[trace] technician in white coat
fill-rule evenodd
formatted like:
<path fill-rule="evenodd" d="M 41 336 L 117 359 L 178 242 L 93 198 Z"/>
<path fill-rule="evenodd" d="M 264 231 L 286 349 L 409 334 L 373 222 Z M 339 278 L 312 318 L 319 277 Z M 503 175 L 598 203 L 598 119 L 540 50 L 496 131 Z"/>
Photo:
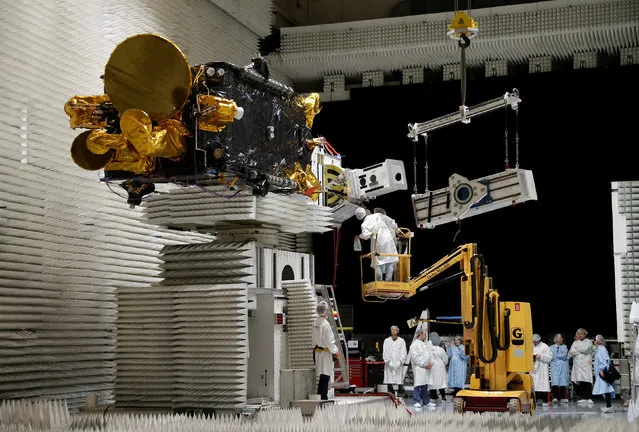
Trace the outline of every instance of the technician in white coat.
<path fill-rule="evenodd" d="M 399 394 L 404 394 L 403 381 L 403 366 L 407 356 L 406 344 L 403 338 L 399 337 L 399 328 L 396 326 L 391 326 L 391 336 L 385 339 L 383 346 L 384 374 L 384 384 L 394 387 L 397 384 Z"/>
<path fill-rule="evenodd" d="M 579 398 L 578 404 L 582 404 L 593 405 L 591 397 L 592 393 L 593 373 L 592 365 L 593 361 L 593 355 L 595 347 L 592 341 L 586 338 L 588 333 L 585 329 L 579 328 L 576 333 L 574 341 L 569 351 L 569 357 L 574 359 L 571 374 L 571 381 L 576 384 L 574 386 Z"/>
<path fill-rule="evenodd" d="M 373 239 L 371 245 L 371 251 L 377 254 L 398 254 L 395 242 L 395 233 L 398 227 L 394 220 L 382 213 L 367 214 L 364 208 L 360 207 L 356 209 L 355 214 L 358 220 L 362 220 L 360 239 L 364 240 Z M 399 261 L 398 256 L 375 256 L 377 281 L 387 280 L 388 281 L 393 281 L 393 265 Z M 371 266 L 374 266 L 372 259 Z"/>
<path fill-rule="evenodd" d="M 445 391 L 447 387 L 448 377 L 446 369 L 449 360 L 448 355 L 444 349 L 440 346 L 441 342 L 440 336 L 435 332 L 430 332 L 429 339 L 432 345 L 433 363 L 431 370 L 432 380 L 432 384 L 430 387 L 430 400 L 437 400 L 438 396 L 437 391 L 439 391 L 442 401 L 446 401 L 446 393 Z"/>
<path fill-rule="evenodd" d="M 321 395 L 321 400 L 328 400 L 328 394 L 329 384 L 334 374 L 334 363 L 333 356 L 339 357 L 338 349 L 331 326 L 327 320 L 327 315 L 329 311 L 328 305 L 324 300 L 318 303 L 316 310 L 318 316 L 313 325 L 312 332 L 312 343 L 314 346 L 314 359 L 316 370 L 316 374 L 319 376 L 317 393 Z"/>
<path fill-rule="evenodd" d="M 432 346 L 430 342 L 426 341 L 427 334 L 425 329 L 422 330 L 411 344 L 410 349 L 411 366 L 412 366 L 414 381 L 413 399 L 415 408 L 421 408 L 422 406 L 431 407 L 437 407 L 434 403 L 430 401 L 429 396 L 428 387 L 432 382 L 431 369 L 433 364 L 432 359 Z"/>
<path fill-rule="evenodd" d="M 533 379 L 535 390 L 537 400 L 541 399 L 544 407 L 548 407 L 550 398 L 549 364 L 550 364 L 553 355 L 551 350 L 548 345 L 541 341 L 541 338 L 539 334 L 533 334 L 533 341 L 534 346 L 533 350 L 534 362 Z"/>

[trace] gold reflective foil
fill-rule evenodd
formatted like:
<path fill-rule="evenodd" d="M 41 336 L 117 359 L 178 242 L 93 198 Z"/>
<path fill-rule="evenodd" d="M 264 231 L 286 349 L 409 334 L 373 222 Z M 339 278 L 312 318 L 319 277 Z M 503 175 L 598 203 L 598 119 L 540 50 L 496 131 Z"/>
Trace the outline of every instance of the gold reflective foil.
<path fill-rule="evenodd" d="M 123 134 L 110 134 L 103 130 L 95 130 L 90 132 L 86 138 L 86 147 L 92 154 L 101 155 L 115 151 L 114 155 L 106 166 L 106 170 L 130 171 L 139 174 L 150 174 L 154 169 L 156 157 L 174 158 L 183 154 L 186 149 L 186 138 L 189 134 L 188 130 L 179 120 L 171 119 L 161 122 L 153 128 L 150 118 L 145 112 L 135 109 L 125 111 L 122 116 L 120 124 Z"/>
<path fill-rule="evenodd" d="M 149 157 L 137 158 L 139 159 L 128 161 L 130 160 L 118 160 L 118 156 L 120 152 L 118 152 L 113 160 L 109 162 L 105 168 L 105 170 L 116 171 L 126 171 L 133 172 L 137 174 L 151 174 L 155 166 L 155 158 Z"/>
<path fill-rule="evenodd" d="M 124 149 L 118 150 L 113 158 L 106 167 L 105 170 L 124 171 L 130 171 L 139 174 L 149 174 L 153 171 L 155 164 L 155 157 L 144 156 L 139 154 L 131 143 L 127 142 L 127 145 Z"/>
<path fill-rule="evenodd" d="M 311 166 L 307 165 L 305 171 L 297 161 L 292 169 L 284 170 L 285 175 L 290 179 L 296 182 L 298 186 L 298 190 L 310 197 L 313 201 L 317 200 L 321 191 L 321 185 L 319 181 L 312 171 Z"/>
<path fill-rule="evenodd" d="M 103 95 L 77 96 L 77 95 L 67 101 L 64 107 L 65 112 L 69 117 L 70 127 L 74 129 L 79 128 L 95 129 L 102 128 L 107 126 L 106 119 L 100 118 L 99 113 L 95 113 L 101 103 L 110 102 L 108 95 Z"/>
<path fill-rule="evenodd" d="M 188 130 L 181 121 L 170 119 L 159 123 L 154 129 L 152 133 L 154 141 L 154 156 L 169 158 L 175 158 L 183 154 L 186 150 L 186 138 L 190 135 Z"/>
<path fill-rule="evenodd" d="M 191 89 L 192 79 L 190 67 L 186 58 L 177 46 L 167 39 L 153 34 L 141 34 L 127 38 L 114 49 L 105 67 L 104 83 L 106 92 L 119 112 L 123 113 L 130 109 L 139 109 L 144 111 L 155 121 L 162 121 L 173 117 L 186 103 Z"/>
<path fill-rule="evenodd" d="M 94 130 L 86 137 L 86 145 L 89 150 L 90 151 L 95 154 L 104 154 L 113 149 L 117 151 L 126 149 L 128 143 L 123 134 L 110 134 L 103 130 Z"/>
<path fill-rule="evenodd" d="M 321 147 L 324 145 L 323 138 L 315 138 L 307 140 L 307 144 L 308 148 L 312 150 L 317 147 Z"/>
<path fill-rule="evenodd" d="M 234 101 L 216 96 L 202 94 L 198 94 L 197 98 L 201 115 L 199 121 L 199 129 L 211 132 L 219 132 L 223 130 L 229 122 L 233 122 L 237 113 L 237 106 Z"/>
<path fill-rule="evenodd" d="M 152 172 L 155 162 L 154 158 L 140 155 L 132 144 L 126 138 L 123 134 L 109 134 L 103 130 L 97 130 L 91 132 L 86 139 L 87 147 L 92 153 L 99 154 L 103 154 L 115 150 L 115 153 L 105 168 L 106 170 L 129 171 L 139 174 L 148 174 Z"/>
<path fill-rule="evenodd" d="M 133 109 L 129 109 L 121 117 L 120 124 L 123 134 L 134 147 L 140 156 L 146 156 L 172 158 L 178 157 L 186 151 L 186 138 L 189 134 L 188 130 L 180 121 L 173 119 L 166 120 L 153 127 L 150 117 L 143 110 Z"/>
<path fill-rule="evenodd" d="M 105 167 L 112 158 L 115 153 L 115 150 L 111 149 L 102 154 L 96 154 L 90 151 L 87 146 L 87 137 L 92 131 L 87 130 L 78 135 L 74 140 L 71 147 L 71 156 L 75 163 L 80 167 L 84 169 L 94 171 Z"/>
<path fill-rule="evenodd" d="M 320 98 L 318 93 L 310 93 L 304 100 L 303 105 L 305 112 L 306 121 L 306 125 L 308 128 L 312 128 L 314 117 L 321 111 L 320 102 Z"/>
<path fill-rule="evenodd" d="M 307 187 L 304 193 L 308 196 L 314 201 L 318 200 L 321 189 L 321 185 L 319 181 L 315 175 L 312 171 L 310 164 L 307 164 L 305 172 L 306 176 L 305 181 Z"/>

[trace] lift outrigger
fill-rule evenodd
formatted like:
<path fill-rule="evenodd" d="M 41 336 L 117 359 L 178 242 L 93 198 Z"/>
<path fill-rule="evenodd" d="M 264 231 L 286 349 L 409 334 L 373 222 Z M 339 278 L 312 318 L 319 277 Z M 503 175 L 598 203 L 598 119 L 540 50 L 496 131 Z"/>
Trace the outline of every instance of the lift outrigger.
<path fill-rule="evenodd" d="M 411 241 L 414 234 L 409 229 L 401 228 L 396 231 L 401 246 L 399 254 L 377 254 L 373 252 L 360 256 L 362 298 L 366 301 L 382 302 L 410 297 L 442 283 L 456 279 L 461 282 L 461 311 L 464 343 L 474 372 L 470 378 L 470 388 L 459 391 L 453 401 L 455 412 L 463 413 L 467 411 L 484 412 L 534 413 L 535 407 L 534 386 L 531 374 L 533 367 L 532 325 L 530 304 L 525 302 L 500 302 L 498 292 L 494 288 L 482 255 L 477 253 L 477 244 L 471 243 L 462 245 L 414 277 L 410 276 Z M 395 256 L 399 258 L 393 281 L 380 281 L 375 278 L 372 282 L 364 283 L 364 262 L 370 260 L 375 267 L 377 256 Z M 461 268 L 459 272 L 438 280 L 433 279 L 457 264 Z"/>

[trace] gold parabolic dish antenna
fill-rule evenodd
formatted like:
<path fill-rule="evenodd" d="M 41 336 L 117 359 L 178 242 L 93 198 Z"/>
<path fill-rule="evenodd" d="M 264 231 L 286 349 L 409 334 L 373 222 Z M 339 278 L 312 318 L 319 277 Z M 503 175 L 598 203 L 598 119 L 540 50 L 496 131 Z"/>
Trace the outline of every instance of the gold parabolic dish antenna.
<path fill-rule="evenodd" d="M 74 161 L 78 166 L 86 170 L 94 171 L 105 167 L 110 161 L 115 153 L 115 150 L 112 149 L 103 154 L 96 154 L 91 152 L 87 147 L 86 141 L 88 136 L 92 131 L 91 130 L 87 130 L 78 135 L 74 140 L 71 147 L 71 154 Z"/>
<path fill-rule="evenodd" d="M 157 35 L 149 34 L 141 34 L 129 38 L 120 43 L 113 51 L 105 68 L 104 84 L 106 92 L 114 105 L 121 114 L 130 109 L 139 109 L 145 111 L 153 121 L 159 121 L 166 120 L 182 109 L 190 93 L 192 76 L 187 59 L 177 46 L 170 41 Z"/>

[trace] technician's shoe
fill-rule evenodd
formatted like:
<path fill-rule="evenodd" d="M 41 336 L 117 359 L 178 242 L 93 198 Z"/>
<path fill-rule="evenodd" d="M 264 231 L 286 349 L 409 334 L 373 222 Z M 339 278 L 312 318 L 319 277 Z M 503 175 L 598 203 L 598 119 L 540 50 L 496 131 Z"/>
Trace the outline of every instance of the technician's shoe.
<path fill-rule="evenodd" d="M 420 408 L 423 406 L 418 402 L 417 402 L 412 405 L 416 408 Z"/>
<path fill-rule="evenodd" d="M 557 398 L 553 398 L 552 401 L 553 404 L 557 404 L 558 403 L 558 399 Z"/>
<path fill-rule="evenodd" d="M 568 404 L 569 402 L 569 400 L 567 399 L 562 399 L 561 398 L 560 403 L 564 404 Z"/>
<path fill-rule="evenodd" d="M 425 406 L 432 408 L 434 408 L 438 405 L 434 404 L 436 403 L 430 402 Z"/>
<path fill-rule="evenodd" d="M 615 411 L 613 407 L 602 407 L 601 410 L 602 412 L 607 413 L 614 413 Z"/>
<path fill-rule="evenodd" d="M 577 404 L 581 406 L 582 405 L 586 405 L 587 403 L 588 402 L 584 399 L 581 399 L 577 401 Z"/>
<path fill-rule="evenodd" d="M 594 404 L 594 402 L 590 399 L 589 399 L 585 401 L 586 404 L 590 406 Z"/>
<path fill-rule="evenodd" d="M 545 408 L 549 407 L 549 404 L 546 402 L 545 402 L 541 405 Z"/>

